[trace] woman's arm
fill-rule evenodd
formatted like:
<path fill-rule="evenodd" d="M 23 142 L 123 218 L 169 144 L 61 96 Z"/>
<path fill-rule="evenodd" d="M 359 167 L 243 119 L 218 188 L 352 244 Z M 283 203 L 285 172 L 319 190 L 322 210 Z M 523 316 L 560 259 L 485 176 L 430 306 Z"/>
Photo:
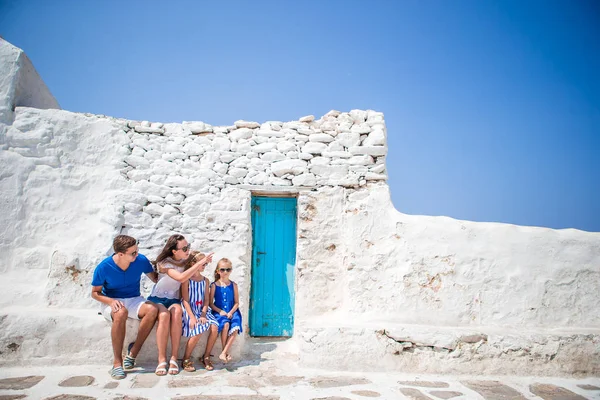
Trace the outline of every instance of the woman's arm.
<path fill-rule="evenodd" d="M 180 272 L 172 268 L 163 269 L 162 267 L 159 267 L 162 273 L 166 273 L 170 277 L 175 280 L 182 283 L 189 280 L 200 268 L 201 266 L 209 263 L 212 259 L 212 253 L 211 253 L 196 263 L 191 267 L 187 270 L 183 272 Z"/>

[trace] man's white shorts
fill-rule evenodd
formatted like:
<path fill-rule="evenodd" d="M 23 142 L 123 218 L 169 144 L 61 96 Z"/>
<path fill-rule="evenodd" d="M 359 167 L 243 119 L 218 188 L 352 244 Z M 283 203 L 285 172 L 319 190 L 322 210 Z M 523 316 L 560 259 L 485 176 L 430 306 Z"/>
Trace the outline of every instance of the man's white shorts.
<path fill-rule="evenodd" d="M 128 318 L 139 320 L 139 310 L 146 301 L 145 297 L 139 296 L 138 297 L 126 298 L 120 298 L 114 299 L 121 301 L 125 306 L 128 312 Z M 111 307 L 101 303 L 101 312 L 104 317 L 107 321 L 112 322 L 112 318 L 111 314 L 112 310 Z"/>

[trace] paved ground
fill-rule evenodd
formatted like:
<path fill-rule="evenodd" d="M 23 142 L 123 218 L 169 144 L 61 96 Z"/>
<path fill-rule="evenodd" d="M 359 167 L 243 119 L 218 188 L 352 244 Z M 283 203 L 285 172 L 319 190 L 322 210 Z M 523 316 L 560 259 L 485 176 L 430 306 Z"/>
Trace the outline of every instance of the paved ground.
<path fill-rule="evenodd" d="M 112 380 L 107 372 L 110 366 L 97 366 L 6 368 L 0 369 L 0 400 L 15 399 L 73 399 L 82 400 L 93 399 L 128 400 L 155 399 L 200 400 L 249 399 L 253 400 L 288 399 L 326 399 L 330 400 L 379 398 L 384 399 L 478 399 L 501 400 L 540 399 L 551 400 L 600 399 L 600 377 L 579 379 L 522 377 L 429 376 L 397 373 L 356 373 L 327 371 L 298 368 L 293 361 L 264 359 L 259 361 L 231 363 L 226 366 L 215 362 L 215 370 L 210 372 L 200 369 L 194 373 L 183 372 L 175 376 L 157 377 L 153 372 L 154 365 L 142 365 L 129 373 L 126 379 L 119 381 Z"/>

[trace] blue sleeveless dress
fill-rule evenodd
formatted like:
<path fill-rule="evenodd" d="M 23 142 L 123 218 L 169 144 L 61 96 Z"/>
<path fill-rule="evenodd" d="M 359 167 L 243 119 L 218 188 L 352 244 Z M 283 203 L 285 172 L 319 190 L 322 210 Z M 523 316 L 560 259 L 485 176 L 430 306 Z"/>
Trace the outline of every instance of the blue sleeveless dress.
<path fill-rule="evenodd" d="M 206 289 L 205 280 L 199 281 L 189 279 L 189 295 L 190 307 L 196 319 L 199 321 L 204 303 L 204 295 Z M 201 325 L 201 323 L 191 328 L 189 322 L 190 318 L 182 302 L 183 313 L 182 317 L 183 323 L 182 335 L 186 337 L 192 337 L 201 334 L 207 330 L 211 324 L 218 325 L 217 321 L 209 310 L 206 314 L 207 323 Z"/>
<path fill-rule="evenodd" d="M 235 303 L 234 292 L 234 284 L 231 280 L 229 285 L 225 287 L 218 286 L 213 281 L 212 285 L 216 287 L 215 291 L 214 305 L 220 309 L 229 312 Z M 230 323 L 229 327 L 228 336 L 235 332 L 242 333 L 242 317 L 238 308 L 234 313 L 231 319 L 227 318 L 227 316 L 221 316 L 218 312 L 211 310 L 214 317 L 218 323 L 218 331 L 221 332 L 225 324 L 228 322 Z"/>

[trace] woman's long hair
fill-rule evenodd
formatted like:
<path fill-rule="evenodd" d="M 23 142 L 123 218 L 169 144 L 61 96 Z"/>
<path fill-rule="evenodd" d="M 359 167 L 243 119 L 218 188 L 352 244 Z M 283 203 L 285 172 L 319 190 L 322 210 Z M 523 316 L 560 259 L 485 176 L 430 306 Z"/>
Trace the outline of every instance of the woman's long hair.
<path fill-rule="evenodd" d="M 157 269 L 159 264 L 160 263 L 167 258 L 173 256 L 173 251 L 177 249 L 178 241 L 185 240 L 184 236 L 179 234 L 175 234 L 170 236 L 166 243 L 164 247 L 154 262 Z"/>

